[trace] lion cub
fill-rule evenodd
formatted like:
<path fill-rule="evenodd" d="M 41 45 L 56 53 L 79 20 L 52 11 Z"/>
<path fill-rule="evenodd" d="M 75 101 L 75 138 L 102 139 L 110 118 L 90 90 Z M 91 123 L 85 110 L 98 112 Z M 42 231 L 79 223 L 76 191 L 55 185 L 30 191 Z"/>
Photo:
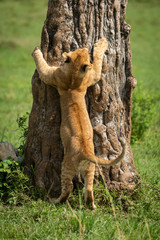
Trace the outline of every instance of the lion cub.
<path fill-rule="evenodd" d="M 90 63 L 90 57 L 87 48 L 78 49 L 73 52 L 63 53 L 64 65 L 60 67 L 50 67 L 44 59 L 41 51 L 39 48 L 35 48 L 32 55 L 35 61 L 38 73 L 41 80 L 45 83 L 54 87 L 56 87 L 60 95 L 61 113 L 61 123 L 60 134 L 64 149 L 64 157 L 62 165 L 61 180 L 61 194 L 59 198 L 55 200 L 55 203 L 61 203 L 66 201 L 73 189 L 73 185 L 72 180 L 78 170 L 80 171 L 85 183 L 85 204 L 91 204 L 92 208 L 95 208 L 93 193 L 93 184 L 95 168 L 95 164 L 106 165 L 113 165 L 122 160 L 125 154 L 125 145 L 124 141 L 121 142 L 123 149 L 119 157 L 115 159 L 106 161 L 95 156 L 94 152 L 93 135 L 93 131 L 87 110 L 85 100 L 85 95 L 88 87 L 94 84 L 100 80 L 102 66 L 103 56 L 108 47 L 108 43 L 106 39 L 102 38 L 94 45 L 93 60 L 93 64 Z"/>

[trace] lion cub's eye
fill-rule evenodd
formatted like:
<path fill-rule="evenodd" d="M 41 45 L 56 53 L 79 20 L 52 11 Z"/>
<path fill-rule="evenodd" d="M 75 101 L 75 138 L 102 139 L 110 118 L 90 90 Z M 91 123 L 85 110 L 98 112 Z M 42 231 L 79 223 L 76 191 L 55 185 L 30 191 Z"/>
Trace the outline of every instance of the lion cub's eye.
<path fill-rule="evenodd" d="M 70 63 L 71 62 L 71 58 L 70 57 L 66 57 L 68 58 L 65 60 L 65 63 Z"/>
<path fill-rule="evenodd" d="M 85 72 L 87 67 L 89 66 L 87 65 L 83 65 L 82 67 L 82 71 L 84 71 Z"/>

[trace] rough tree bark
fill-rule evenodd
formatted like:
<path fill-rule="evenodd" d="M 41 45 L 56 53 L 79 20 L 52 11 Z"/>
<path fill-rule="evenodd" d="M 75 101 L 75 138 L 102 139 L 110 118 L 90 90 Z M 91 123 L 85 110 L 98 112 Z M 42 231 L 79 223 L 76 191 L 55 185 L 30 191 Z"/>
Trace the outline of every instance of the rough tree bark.
<path fill-rule="evenodd" d="M 127 189 L 131 190 L 135 188 L 137 179 L 132 152 L 130 145 L 131 127 L 132 91 L 136 85 L 136 80 L 132 75 L 131 53 L 129 35 L 131 27 L 125 21 L 127 0 L 49 0 L 46 20 L 42 31 L 41 46 L 44 57 L 50 65 L 57 65 L 61 64 L 61 56 L 64 51 L 69 52 L 78 48 L 87 47 L 92 55 L 93 45 L 100 37 L 106 37 L 109 43 L 108 53 L 104 57 L 102 76 L 101 81 L 94 86 L 89 88 L 87 93 L 86 100 L 87 106 L 94 132 L 94 137 L 95 151 L 96 155 L 108 159 L 113 158 L 120 153 L 120 144 L 118 140 L 118 136 L 125 136 L 127 143 L 127 151 L 124 161 L 112 167 L 101 167 L 109 189 Z M 61 165 L 63 158 L 63 148 L 60 137 L 60 124 L 61 120 L 60 111 L 59 96 L 56 89 L 46 85 L 40 80 L 36 70 L 32 79 L 33 105 L 29 120 L 29 131 L 27 137 L 25 148 L 25 164 L 27 172 L 30 173 L 33 165 L 35 172 L 35 182 L 38 182 L 40 172 L 43 176 L 42 183 L 40 187 L 50 189 L 50 193 L 53 197 L 57 197 L 60 193 L 61 187 L 60 181 Z M 97 169 L 94 175 L 98 178 L 99 174 Z"/>

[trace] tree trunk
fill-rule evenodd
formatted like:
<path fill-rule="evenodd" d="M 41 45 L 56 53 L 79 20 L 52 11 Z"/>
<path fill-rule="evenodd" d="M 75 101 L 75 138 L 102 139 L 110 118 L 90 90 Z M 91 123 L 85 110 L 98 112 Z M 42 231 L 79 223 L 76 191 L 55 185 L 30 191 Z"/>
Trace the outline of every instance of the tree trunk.
<path fill-rule="evenodd" d="M 123 188 L 131 190 L 135 188 L 137 179 L 132 152 L 130 145 L 131 127 L 132 91 L 136 85 L 136 80 L 132 75 L 131 53 L 129 35 L 130 31 L 130 27 L 125 21 L 127 0 L 49 0 L 46 20 L 42 31 L 41 46 L 44 57 L 49 65 L 53 65 L 58 66 L 61 62 L 61 56 L 64 51 L 68 52 L 80 48 L 87 47 L 92 57 L 93 47 L 94 44 L 99 38 L 106 37 L 109 43 L 108 53 L 104 57 L 103 67 L 101 81 L 94 86 L 89 88 L 86 97 L 87 106 L 94 132 L 94 136 L 95 154 L 107 160 L 115 157 L 120 154 L 120 144 L 118 138 L 124 135 L 127 141 L 127 151 L 124 160 L 120 163 L 111 167 L 101 167 L 109 189 L 121 189 Z M 25 166 L 28 173 L 32 173 L 32 168 L 34 168 L 35 181 L 39 187 L 50 191 L 51 196 L 56 197 L 60 194 L 61 188 L 60 178 L 61 170 L 61 165 L 63 158 L 63 148 L 60 137 L 60 121 L 61 123 L 59 96 L 55 88 L 45 85 L 39 78 L 36 70 L 32 79 L 33 105 L 29 120 L 29 131 L 27 137 L 25 148 Z M 98 169 L 96 170 L 95 177 L 99 177 Z"/>

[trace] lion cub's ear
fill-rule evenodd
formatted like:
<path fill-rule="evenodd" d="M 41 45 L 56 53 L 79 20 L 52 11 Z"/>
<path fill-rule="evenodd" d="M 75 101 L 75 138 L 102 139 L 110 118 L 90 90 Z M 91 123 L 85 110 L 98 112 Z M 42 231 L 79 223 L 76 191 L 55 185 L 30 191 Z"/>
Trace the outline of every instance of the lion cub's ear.
<path fill-rule="evenodd" d="M 68 53 L 64 52 L 62 55 L 63 58 L 65 63 L 67 63 L 71 62 L 71 58 Z"/>

